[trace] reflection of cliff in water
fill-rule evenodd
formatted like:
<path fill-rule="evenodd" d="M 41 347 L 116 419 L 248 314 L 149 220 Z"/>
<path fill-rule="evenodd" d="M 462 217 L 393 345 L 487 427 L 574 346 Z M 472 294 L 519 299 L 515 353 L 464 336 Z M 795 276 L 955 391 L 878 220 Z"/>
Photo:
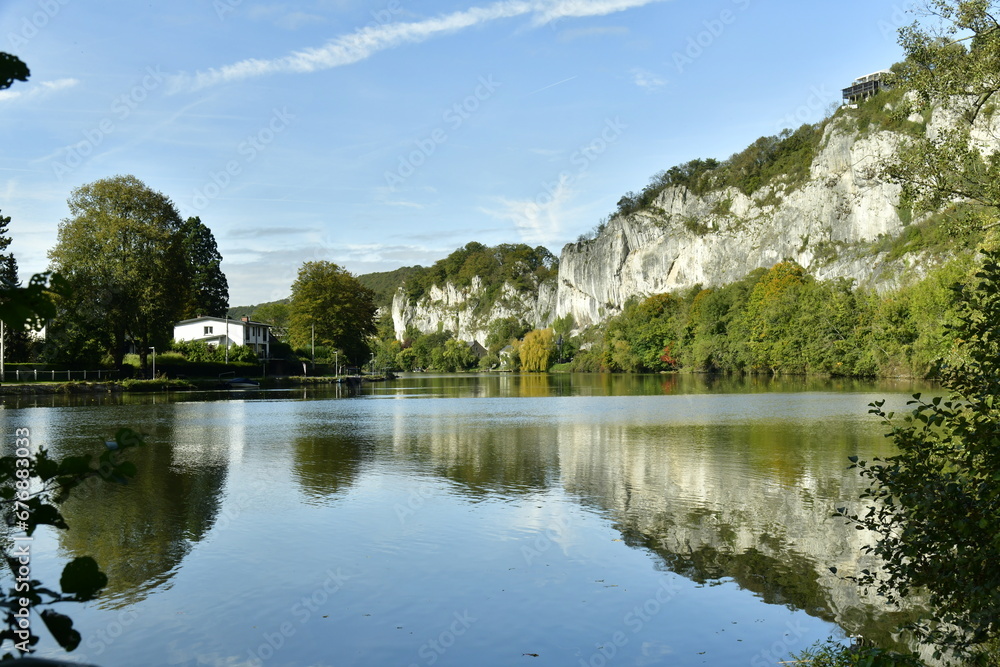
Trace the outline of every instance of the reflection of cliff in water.
<path fill-rule="evenodd" d="M 128 459 L 136 464 L 138 473 L 126 486 L 93 481 L 74 491 L 62 510 L 70 529 L 59 533 L 60 545 L 74 556 L 92 555 L 108 577 L 109 583 L 101 599 L 101 605 L 124 606 L 136 603 L 152 591 L 167 584 L 195 543 L 202 540 L 215 523 L 227 474 L 227 461 L 232 447 L 239 447 L 240 432 L 234 432 L 232 442 L 206 437 L 199 431 L 179 425 L 173 420 L 157 420 L 155 431 L 147 436 L 148 445 L 128 452 Z M 166 410 L 165 415 L 176 414 Z"/>
<path fill-rule="evenodd" d="M 906 614 L 888 610 L 875 599 L 862 596 L 854 584 L 841 578 L 864 567 L 876 567 L 874 560 L 861 554 L 861 548 L 872 543 L 870 534 L 855 530 L 832 516 L 834 507 L 857 498 L 864 487 L 859 477 L 844 473 L 849 456 L 884 444 L 872 441 L 870 433 L 846 423 L 805 428 L 800 422 L 773 422 L 689 426 L 653 435 L 648 429 L 618 425 L 577 429 L 561 442 L 560 455 L 565 489 L 607 510 L 628 544 L 657 553 L 664 568 L 703 584 L 729 578 L 769 603 L 785 605 L 837 624 L 850 634 L 861 634 L 883 646 L 895 645 L 890 633 Z M 829 570 L 837 566 L 839 577 Z"/>
<path fill-rule="evenodd" d="M 539 425 L 528 422 L 514 426 L 499 426 L 491 420 L 489 415 L 445 416 L 441 418 L 414 420 L 412 416 L 400 412 L 393 423 L 393 454 L 427 465 L 437 474 L 458 483 L 471 496 L 480 499 L 492 493 L 506 494 L 539 491 L 558 484 L 558 452 L 552 425 Z"/>
<path fill-rule="evenodd" d="M 754 420 L 731 423 L 627 424 L 593 420 L 560 419 L 547 424 L 507 417 L 495 421 L 485 414 L 413 421 L 412 415 L 397 420 L 393 441 L 394 455 L 414 459 L 442 476 L 459 483 L 474 498 L 490 492 L 512 493 L 536 491 L 557 485 L 614 521 L 627 544 L 658 554 L 661 567 L 703 584 L 730 579 L 767 602 L 800 609 L 886 646 L 894 645 L 889 631 L 899 625 L 900 615 L 861 595 L 855 585 L 829 572 L 832 565 L 843 575 L 874 564 L 859 560 L 860 549 L 870 543 L 870 536 L 832 517 L 833 508 L 857 498 L 863 487 L 859 478 L 846 473 L 847 456 L 886 447 L 884 439 L 867 424 Z"/>

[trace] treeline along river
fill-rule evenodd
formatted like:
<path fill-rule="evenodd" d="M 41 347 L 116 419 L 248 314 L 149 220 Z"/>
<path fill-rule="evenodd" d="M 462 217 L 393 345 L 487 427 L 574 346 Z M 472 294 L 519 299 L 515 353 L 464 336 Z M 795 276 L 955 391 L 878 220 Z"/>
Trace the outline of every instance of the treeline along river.
<path fill-rule="evenodd" d="M 893 615 L 829 571 L 856 569 L 867 536 L 830 517 L 835 507 L 856 502 L 863 484 L 847 467 L 847 457 L 889 454 L 883 426 L 868 414 L 868 403 L 882 397 L 897 406 L 925 386 L 908 382 L 730 379 L 667 375 L 413 375 L 348 394 L 335 389 L 134 396 L 8 397 L 1 412 L 9 450 L 15 428 L 30 427 L 34 441 L 61 455 L 96 452 L 120 425 L 145 431 L 149 445 L 134 454 L 140 472 L 132 485 L 88 487 L 64 507 L 70 530 L 37 534 L 33 574 L 54 587 L 63 562 L 75 555 L 94 555 L 111 582 L 99 601 L 60 610 L 71 615 L 85 638 L 71 658 L 101 665 L 773 665 L 819 640 L 859 633 L 888 645 Z M 41 654 L 62 655 L 46 636 Z"/>

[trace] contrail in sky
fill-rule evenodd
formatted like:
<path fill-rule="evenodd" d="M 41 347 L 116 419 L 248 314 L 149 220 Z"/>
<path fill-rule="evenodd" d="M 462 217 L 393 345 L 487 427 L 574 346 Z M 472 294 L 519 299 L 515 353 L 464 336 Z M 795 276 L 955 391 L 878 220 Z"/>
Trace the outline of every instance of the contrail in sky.
<path fill-rule="evenodd" d="M 472 8 L 416 22 L 369 25 L 352 33 L 335 37 L 322 46 L 303 49 L 275 59 L 246 59 L 229 65 L 197 71 L 193 74 L 183 73 L 171 76 L 169 89 L 171 93 L 195 91 L 216 85 L 277 73 L 307 73 L 349 65 L 366 59 L 377 53 L 406 44 L 419 43 L 440 35 L 452 33 L 497 20 L 522 16 L 532 16 L 532 27 L 542 26 L 560 19 L 607 15 L 658 2 L 663 0 L 503 0 L 490 5 Z"/>

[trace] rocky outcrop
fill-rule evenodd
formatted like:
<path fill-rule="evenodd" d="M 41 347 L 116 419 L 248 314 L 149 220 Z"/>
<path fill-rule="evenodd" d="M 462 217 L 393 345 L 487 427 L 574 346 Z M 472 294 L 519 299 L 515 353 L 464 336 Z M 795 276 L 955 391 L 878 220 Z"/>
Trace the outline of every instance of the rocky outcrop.
<path fill-rule="evenodd" d="M 434 289 L 416 304 L 408 304 L 400 294 L 392 306 L 397 336 L 410 324 L 428 332 L 442 326 L 467 339 L 482 335 L 491 317 L 518 315 L 536 326 L 545 326 L 554 318 L 571 314 L 577 327 L 592 325 L 618 313 L 629 298 L 704 286 L 716 286 L 739 280 L 754 269 L 793 259 L 819 279 L 845 277 L 883 291 L 921 275 L 932 265 L 930 258 L 912 255 L 892 258 L 878 247 L 882 240 L 898 236 L 905 226 L 899 214 L 900 186 L 877 178 L 878 167 L 893 158 L 903 138 L 891 131 L 858 132 L 849 117 L 836 117 L 827 124 L 807 180 L 798 184 L 773 182 L 748 195 L 733 187 L 698 196 L 682 186 L 664 189 L 650 208 L 612 218 L 597 238 L 564 246 L 560 257 L 558 277 L 554 290 L 542 289 L 536 294 L 512 294 L 489 313 L 474 313 L 480 285 L 463 291 L 447 286 Z M 942 122 L 939 116 L 930 125 L 930 132 Z"/>
<path fill-rule="evenodd" d="M 835 121 L 828 126 L 807 182 L 794 188 L 776 184 L 767 185 L 749 196 L 732 187 L 699 197 L 678 186 L 662 191 L 653 209 L 611 219 L 603 233 L 591 241 L 567 245 L 561 254 L 556 314 L 571 313 L 578 325 L 594 324 L 618 312 L 629 297 L 722 284 L 738 280 L 756 268 L 792 259 L 820 278 L 851 277 L 864 284 L 886 282 L 884 257 L 872 252 L 859 252 L 859 244 L 898 234 L 903 227 L 897 209 L 900 187 L 874 178 L 875 168 L 894 154 L 900 138 L 884 131 L 860 139 Z"/>
<path fill-rule="evenodd" d="M 395 296 L 392 305 L 392 317 L 397 338 L 402 340 L 407 329 L 413 327 L 424 333 L 451 330 L 458 340 L 486 342 L 489 324 L 498 319 L 513 317 L 541 327 L 547 325 L 553 317 L 556 291 L 554 282 L 543 282 L 533 291 L 520 291 L 508 284 L 501 285 L 499 296 L 488 295 L 481 279 L 476 277 L 468 287 L 458 287 L 451 283 L 431 287 L 415 304 L 410 302 L 404 290 L 400 289 Z"/>

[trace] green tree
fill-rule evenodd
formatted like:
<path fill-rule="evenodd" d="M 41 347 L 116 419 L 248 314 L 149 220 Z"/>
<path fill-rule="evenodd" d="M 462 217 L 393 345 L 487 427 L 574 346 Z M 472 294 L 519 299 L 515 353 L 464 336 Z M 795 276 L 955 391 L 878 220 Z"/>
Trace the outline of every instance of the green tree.
<path fill-rule="evenodd" d="M 27 330 L 23 327 L 11 326 L 7 325 L 4 331 L 4 355 L 7 360 L 24 361 L 26 357 L 29 340 Z M 0 254 L 0 287 L 10 290 L 20 287 L 20 282 L 18 276 L 18 263 L 13 253 Z M 7 229 L 12 218 L 0 214 L 0 253 L 4 253 L 12 242 Z"/>
<path fill-rule="evenodd" d="M 671 294 L 664 293 L 651 296 L 641 300 L 633 298 L 626 302 L 621 314 L 609 321 L 606 328 L 604 344 L 604 365 L 610 370 L 630 372 L 667 369 L 673 365 L 663 360 L 667 348 L 673 346 L 676 340 L 682 308 L 681 300 Z"/>
<path fill-rule="evenodd" d="M 466 342 L 453 339 L 451 339 L 445 342 L 442 353 L 440 370 L 451 372 L 469 369 L 476 365 L 478 360 L 471 350 Z"/>
<path fill-rule="evenodd" d="M 877 543 L 864 549 L 879 556 L 885 564 L 881 571 L 865 571 L 856 579 L 863 588 L 872 588 L 892 602 L 924 591 L 933 614 L 916 628 L 925 641 L 969 655 L 986 656 L 1000 639 L 1000 567 L 1000 404 L 1000 251 L 987 251 L 977 286 L 961 291 L 959 321 L 952 328 L 956 347 L 941 377 L 949 397 L 926 400 L 916 394 L 901 425 L 884 409 L 884 400 L 872 404 L 872 412 L 884 420 L 899 453 L 884 460 L 860 461 L 851 457 L 870 486 L 861 497 L 872 503 L 866 512 L 857 515 L 841 507 L 837 512 L 859 527 L 875 532 Z"/>
<path fill-rule="evenodd" d="M 18 57 L 8 53 L 0 52 L 0 90 L 8 89 L 15 81 L 26 81 L 30 75 L 30 71 L 24 62 L 19 59 Z"/>
<path fill-rule="evenodd" d="M 530 372 L 546 372 L 554 362 L 557 353 L 553 329 L 548 329 L 530 331 L 525 336 L 519 347 L 519 357 L 522 370 Z"/>
<path fill-rule="evenodd" d="M 359 282 L 354 276 L 338 265 L 325 261 L 316 261 L 303 264 L 292 287 L 289 323 L 290 344 L 298 348 L 309 348 L 314 330 L 316 343 L 343 350 L 347 358 L 355 363 L 367 363 L 370 350 L 369 339 L 376 331 L 374 293 Z"/>
<path fill-rule="evenodd" d="M 189 273 L 188 283 L 189 295 L 182 320 L 203 315 L 208 316 L 222 317 L 226 315 L 229 299 L 227 279 L 221 269 L 222 256 L 218 250 L 215 238 L 210 229 L 202 223 L 199 217 L 190 217 L 183 224 L 180 230 L 186 266 Z"/>
<path fill-rule="evenodd" d="M 49 457 L 46 448 L 37 447 L 28 428 L 16 428 L 13 455 L 0 457 L 0 504 L 3 508 L 5 521 L 4 560 L 18 577 L 23 554 L 11 539 L 14 529 L 30 537 L 40 524 L 62 529 L 69 528 L 59 508 L 76 489 L 99 480 L 125 484 L 136 472 L 135 465 L 121 457 L 122 451 L 142 444 L 141 436 L 127 429 L 119 429 L 114 441 L 96 460 L 89 454 L 57 460 Z M 20 578 L 15 585 L 0 592 L 0 607 L 5 608 L 4 627 L 0 632 L 0 640 L 10 640 L 21 655 L 29 653 L 38 640 L 33 627 L 24 628 L 18 620 L 26 606 L 38 613 L 50 633 L 65 650 L 72 651 L 79 645 L 81 637 L 69 617 L 53 610 L 51 604 L 66 602 L 81 602 L 93 599 L 107 585 L 107 578 L 92 557 L 83 556 L 74 559 L 64 567 L 60 580 L 60 594 L 35 579 Z M 38 328 L 57 313 L 54 297 L 66 298 L 70 295 L 65 282 L 59 275 L 35 274 L 26 287 L 0 284 L 0 320 L 14 328 Z M 4 659 L 13 658 L 12 653 L 5 653 Z"/>
<path fill-rule="evenodd" d="M 895 163 L 886 166 L 886 175 L 904 186 L 904 198 L 914 202 L 919 209 L 933 211 L 957 199 L 980 205 L 983 209 L 970 215 L 972 225 L 983 227 L 995 224 L 1000 202 L 1000 153 L 985 151 L 973 137 L 973 131 L 996 112 L 1000 83 L 995 73 L 1000 70 L 1000 4 L 994 0 L 927 0 L 924 23 L 916 22 L 900 30 L 900 42 L 906 54 L 905 60 L 895 68 L 894 82 L 915 92 L 917 108 L 936 107 L 951 114 L 955 123 L 906 142 Z M 904 105 L 898 112 L 905 115 L 913 111 L 913 107 Z"/>
<path fill-rule="evenodd" d="M 487 337 L 484 345 L 490 353 L 496 354 L 499 350 L 507 346 L 514 340 L 521 339 L 527 332 L 531 331 L 532 327 L 514 316 L 495 320 L 489 323 Z"/>
<path fill-rule="evenodd" d="M 793 262 L 782 262 L 772 267 L 756 284 L 750 294 L 742 318 L 748 335 L 747 342 L 750 366 L 758 369 L 765 368 L 776 374 L 784 366 L 796 365 L 798 370 L 802 365 L 802 333 L 796 325 L 796 317 L 799 311 L 798 300 L 804 285 L 812 280 L 801 267 Z"/>
<path fill-rule="evenodd" d="M 397 353 L 396 362 L 397 367 L 404 371 L 409 371 L 414 369 L 417 365 L 417 356 L 412 347 L 402 349 Z"/>
<path fill-rule="evenodd" d="M 74 299 L 60 301 L 62 326 L 69 326 L 93 340 L 110 355 L 116 367 L 121 367 L 128 340 L 137 346 L 144 368 L 149 346 L 165 347 L 171 336 L 173 323 L 181 319 L 189 292 L 188 272 L 186 268 L 181 219 L 172 202 L 164 195 L 151 189 L 133 176 L 115 176 L 74 189 L 68 203 L 71 216 L 60 223 L 57 244 L 49 253 L 52 268 L 64 277 L 74 293 Z"/>
<path fill-rule="evenodd" d="M 280 340 L 284 341 L 287 340 L 290 316 L 290 304 L 287 299 L 258 305 L 253 311 L 252 316 L 254 320 L 271 325 L 271 333 Z"/>

